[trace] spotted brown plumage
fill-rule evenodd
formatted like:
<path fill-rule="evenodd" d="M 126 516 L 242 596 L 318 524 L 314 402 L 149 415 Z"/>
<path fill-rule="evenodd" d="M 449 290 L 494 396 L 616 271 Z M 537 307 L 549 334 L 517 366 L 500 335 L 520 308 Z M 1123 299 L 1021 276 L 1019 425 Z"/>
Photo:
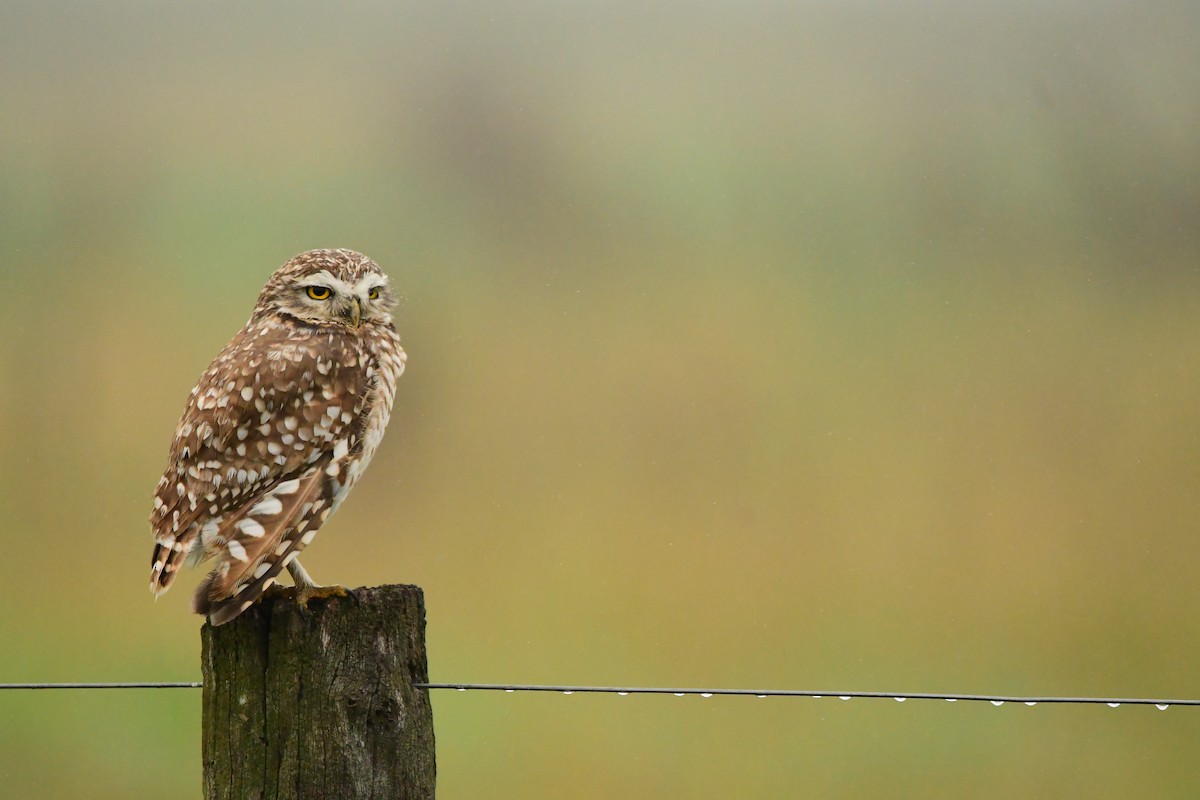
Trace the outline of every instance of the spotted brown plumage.
<path fill-rule="evenodd" d="M 385 275 L 371 259 L 350 250 L 313 250 L 297 256 L 271 275 L 249 320 L 213 361 L 191 392 L 171 446 L 167 468 L 157 487 L 151 519 L 155 539 L 150 586 L 157 596 L 168 590 L 182 564 L 216 558 L 216 567 L 196 591 L 192 608 L 218 625 L 228 621 L 250 606 L 286 567 L 303 594 L 316 588 L 296 558 L 350 491 L 377 449 L 390 415 L 396 384 L 406 360 L 390 316 L 395 303 Z"/>

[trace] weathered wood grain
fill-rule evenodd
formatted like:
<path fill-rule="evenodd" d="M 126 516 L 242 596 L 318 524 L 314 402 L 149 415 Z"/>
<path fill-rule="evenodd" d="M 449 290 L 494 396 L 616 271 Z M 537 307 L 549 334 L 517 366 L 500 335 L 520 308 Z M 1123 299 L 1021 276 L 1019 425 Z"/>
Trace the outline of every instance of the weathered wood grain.
<path fill-rule="evenodd" d="M 296 603 L 289 590 L 275 590 L 232 622 L 216 628 L 206 624 L 202 630 L 204 794 L 207 800 L 330 800 L 434 798 L 435 761 L 432 713 L 427 691 L 413 688 L 413 683 L 428 681 L 423 593 L 417 586 L 394 585 L 353 590 L 353 597 L 312 600 L 306 609 Z"/>

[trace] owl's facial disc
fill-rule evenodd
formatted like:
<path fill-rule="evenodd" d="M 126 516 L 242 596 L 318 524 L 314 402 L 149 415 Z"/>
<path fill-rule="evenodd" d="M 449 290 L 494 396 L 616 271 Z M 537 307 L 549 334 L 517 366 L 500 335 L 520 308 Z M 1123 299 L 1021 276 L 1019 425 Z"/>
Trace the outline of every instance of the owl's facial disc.
<path fill-rule="evenodd" d="M 357 329 L 369 322 L 390 323 L 392 310 L 396 302 L 388 286 L 388 278 L 376 269 L 356 276 L 341 274 L 336 270 L 322 269 L 297 276 L 290 281 L 277 283 L 267 301 L 276 310 L 313 325 L 341 327 Z"/>

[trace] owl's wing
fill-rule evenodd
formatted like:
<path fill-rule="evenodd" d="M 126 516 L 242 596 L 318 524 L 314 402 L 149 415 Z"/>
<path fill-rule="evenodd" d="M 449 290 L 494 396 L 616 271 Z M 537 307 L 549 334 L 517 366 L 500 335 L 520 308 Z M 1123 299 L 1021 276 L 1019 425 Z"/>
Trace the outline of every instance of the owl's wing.
<path fill-rule="evenodd" d="M 251 506 L 243 507 L 220 531 L 224 541 L 217 566 L 197 588 L 192 603 L 193 611 L 209 617 L 211 624 L 220 625 L 232 619 L 253 604 L 309 542 L 332 510 L 341 475 L 341 465 L 335 452 L 327 451 L 301 475 L 276 484 Z"/>
<path fill-rule="evenodd" d="M 192 391 L 172 445 L 167 469 L 158 485 L 151 520 L 157 542 L 152 560 L 151 590 L 160 595 L 169 588 L 185 556 L 197 561 L 212 555 L 223 556 L 217 570 L 227 577 L 241 574 L 234 564 L 256 565 L 266 553 L 272 552 L 304 505 L 293 507 L 277 489 L 307 480 L 357 447 L 366 396 L 367 371 L 361 360 L 336 353 L 333 336 L 290 337 L 288 327 L 269 321 L 248 324 L 218 355 Z M 270 536 L 263 518 L 277 504 L 293 513 L 271 525 Z"/>

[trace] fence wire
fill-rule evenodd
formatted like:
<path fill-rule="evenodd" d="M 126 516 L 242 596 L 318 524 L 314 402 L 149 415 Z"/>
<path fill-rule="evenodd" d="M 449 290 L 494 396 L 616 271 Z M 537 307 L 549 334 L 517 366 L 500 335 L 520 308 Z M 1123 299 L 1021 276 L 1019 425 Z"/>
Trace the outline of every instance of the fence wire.
<path fill-rule="evenodd" d="M 86 689 L 160 689 L 183 688 L 201 688 L 203 684 L 198 682 L 67 682 L 65 683 L 0 683 L 0 690 L 26 689 L 33 690 Z"/>
<path fill-rule="evenodd" d="M 704 698 L 716 696 L 751 696 L 756 698 L 787 697 L 846 700 L 857 699 L 890 699 L 897 702 L 905 702 L 909 700 L 986 703 L 999 706 L 1009 703 L 1033 706 L 1040 704 L 1081 705 L 1104 705 L 1115 708 L 1124 705 L 1152 705 L 1162 711 L 1172 706 L 1193 707 L 1200 706 L 1200 699 L 1179 699 L 1112 697 L 1042 696 L 948 693 L 792 690 L 713 688 L 623 687 L 613 686 L 464 683 L 444 683 L 423 682 L 414 684 L 415 689 L 438 690 L 560 693 L 564 695 L 583 694 L 647 695 L 698 696 Z M 111 682 L 79 683 L 1 683 L 0 690 L 111 689 L 149 689 L 202 688 L 201 682 Z"/>
<path fill-rule="evenodd" d="M 982 694 L 902 692 L 789 690 L 709 688 L 622 687 L 551 685 L 442 683 L 416 683 L 416 688 L 516 692 L 553 692 L 569 695 L 577 693 L 603 693 L 620 695 L 649 694 L 710 697 L 716 696 L 791 697 L 848 700 L 857 698 L 874 699 L 889 699 L 899 702 L 911 700 L 940 700 L 950 702 L 985 702 L 998 706 L 1008 703 L 1018 703 L 1030 706 L 1042 703 L 1050 704 L 1105 705 L 1116 708 L 1122 705 L 1152 705 L 1163 711 L 1172 706 L 1200 706 L 1200 700 L 1148 698 L 998 695 Z"/>

